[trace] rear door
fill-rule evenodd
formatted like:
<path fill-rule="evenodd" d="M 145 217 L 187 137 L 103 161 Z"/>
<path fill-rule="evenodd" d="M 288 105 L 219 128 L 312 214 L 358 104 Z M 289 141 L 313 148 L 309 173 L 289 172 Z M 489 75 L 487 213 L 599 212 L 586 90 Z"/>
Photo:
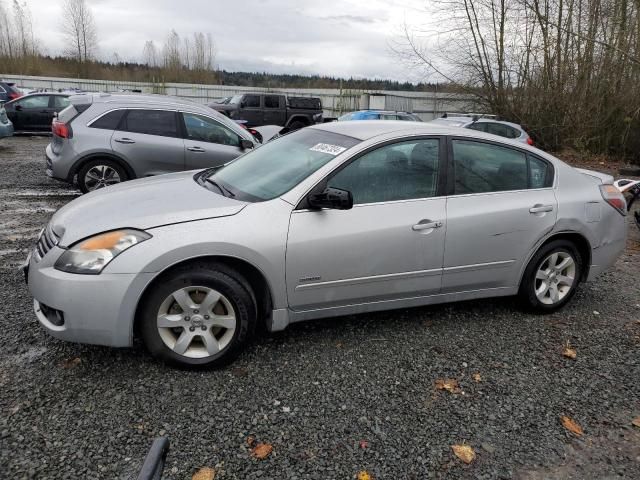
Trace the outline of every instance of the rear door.
<path fill-rule="evenodd" d="M 493 288 L 508 288 L 517 286 L 522 266 L 536 243 L 553 228 L 557 217 L 557 201 L 552 187 L 554 174 L 551 164 L 522 150 L 486 141 L 452 138 L 449 145 L 450 166 L 449 194 L 447 202 L 447 232 L 442 293 Z"/>
<path fill-rule="evenodd" d="M 184 124 L 185 168 L 188 170 L 213 167 L 225 164 L 244 152 L 240 147 L 240 136 L 224 125 L 209 117 L 197 114 L 184 112 L 180 114 Z"/>
<path fill-rule="evenodd" d="M 283 126 L 286 121 L 286 112 L 285 97 L 281 95 L 264 95 L 263 125 L 276 125 Z"/>
<path fill-rule="evenodd" d="M 129 109 L 111 138 L 111 146 L 114 152 L 123 157 L 139 177 L 185 170 L 184 147 L 184 142 L 180 134 L 178 126 L 178 112 L 162 110 L 142 109 Z"/>

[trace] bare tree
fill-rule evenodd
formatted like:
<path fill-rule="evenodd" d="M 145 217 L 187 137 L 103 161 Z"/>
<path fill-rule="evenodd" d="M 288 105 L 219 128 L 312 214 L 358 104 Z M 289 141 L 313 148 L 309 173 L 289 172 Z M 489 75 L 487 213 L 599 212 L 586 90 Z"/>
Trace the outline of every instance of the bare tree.
<path fill-rule="evenodd" d="M 183 64 L 182 57 L 180 36 L 178 34 L 175 30 L 171 30 L 165 42 L 163 49 L 163 61 L 164 69 L 171 75 L 173 79 L 177 79 L 178 76 Z"/>
<path fill-rule="evenodd" d="M 149 40 L 145 42 L 142 55 L 143 59 L 143 63 L 149 67 L 154 68 L 158 66 L 157 50 L 153 41 Z"/>
<path fill-rule="evenodd" d="M 85 0 L 65 0 L 63 7 L 63 14 L 62 31 L 68 42 L 69 46 L 66 52 L 68 56 L 74 59 L 80 64 L 84 64 L 92 59 L 97 49 L 97 33 L 92 13 Z"/>

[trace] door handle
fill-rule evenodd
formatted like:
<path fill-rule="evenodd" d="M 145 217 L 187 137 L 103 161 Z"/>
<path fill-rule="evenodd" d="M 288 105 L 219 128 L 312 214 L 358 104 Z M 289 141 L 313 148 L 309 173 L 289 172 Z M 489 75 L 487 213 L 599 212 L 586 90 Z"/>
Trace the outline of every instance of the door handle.
<path fill-rule="evenodd" d="M 200 147 L 194 146 L 192 147 L 187 147 L 187 149 L 188 151 L 202 153 L 206 150 Z"/>
<path fill-rule="evenodd" d="M 535 205 L 529 209 L 529 212 L 533 214 L 540 213 L 549 212 L 553 211 L 553 205 L 547 205 L 537 204 Z"/>
<path fill-rule="evenodd" d="M 430 229 L 439 228 L 443 226 L 443 222 L 441 221 L 432 221 L 427 219 L 423 219 L 425 220 L 422 220 L 418 223 L 412 226 L 412 230 L 415 231 L 420 231 Z"/>
<path fill-rule="evenodd" d="M 127 137 L 123 138 L 115 139 L 116 142 L 126 144 L 131 144 L 135 143 L 135 141 L 129 138 L 125 138 Z"/>

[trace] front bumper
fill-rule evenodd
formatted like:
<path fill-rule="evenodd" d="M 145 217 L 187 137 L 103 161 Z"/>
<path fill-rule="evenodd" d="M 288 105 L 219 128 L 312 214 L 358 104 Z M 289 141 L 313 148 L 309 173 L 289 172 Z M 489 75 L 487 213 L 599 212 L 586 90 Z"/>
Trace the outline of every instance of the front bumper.
<path fill-rule="evenodd" d="M 123 347 L 132 345 L 133 323 L 138 300 L 154 274 L 115 274 L 85 275 L 73 274 L 57 270 L 52 266 L 63 250 L 54 246 L 39 262 L 32 255 L 28 264 L 23 267 L 30 291 L 34 298 L 34 310 L 39 322 L 53 337 L 67 341 L 119 347 Z"/>

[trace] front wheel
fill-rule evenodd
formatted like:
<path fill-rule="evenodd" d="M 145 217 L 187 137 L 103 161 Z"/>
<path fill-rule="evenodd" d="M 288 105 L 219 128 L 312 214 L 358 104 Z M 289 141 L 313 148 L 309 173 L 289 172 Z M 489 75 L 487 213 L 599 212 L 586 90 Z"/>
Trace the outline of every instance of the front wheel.
<path fill-rule="evenodd" d="M 550 312 L 560 309 L 573 297 L 580 281 L 582 273 L 582 259 L 578 251 L 573 243 L 565 240 L 556 240 L 542 247 L 531 260 L 525 271 L 519 294 L 524 303 L 529 307 L 540 312 Z"/>
<path fill-rule="evenodd" d="M 175 271 L 156 285 L 142 306 L 140 313 L 141 326 L 140 333 L 147 348 L 156 357 L 170 364 L 178 366 L 222 366 L 232 361 L 242 350 L 255 331 L 256 319 L 256 307 L 253 292 L 243 277 L 223 265 L 202 263 Z"/>

